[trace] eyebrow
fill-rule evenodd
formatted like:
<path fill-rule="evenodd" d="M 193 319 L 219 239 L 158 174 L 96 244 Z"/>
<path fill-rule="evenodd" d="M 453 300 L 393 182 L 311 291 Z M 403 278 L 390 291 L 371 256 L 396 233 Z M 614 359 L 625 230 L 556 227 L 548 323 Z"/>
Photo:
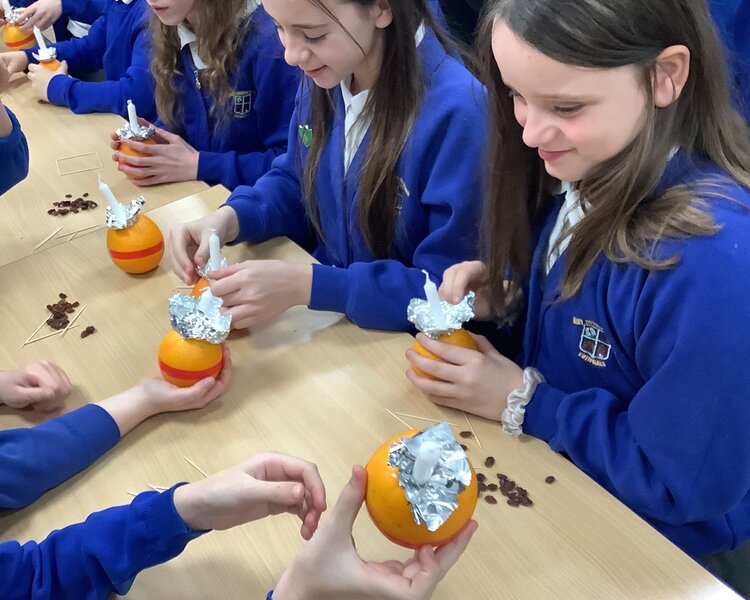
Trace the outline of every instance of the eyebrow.
<path fill-rule="evenodd" d="M 321 24 L 292 24 L 291 27 L 304 30 L 321 28 L 327 26 L 328 24 L 329 23 L 325 23 Z"/>
<path fill-rule="evenodd" d="M 538 94 L 536 97 L 543 100 L 550 101 L 577 103 L 589 103 L 594 101 L 594 98 L 568 94 Z M 519 93 L 515 88 L 503 80 L 501 79 L 502 83 L 510 90 Z"/>

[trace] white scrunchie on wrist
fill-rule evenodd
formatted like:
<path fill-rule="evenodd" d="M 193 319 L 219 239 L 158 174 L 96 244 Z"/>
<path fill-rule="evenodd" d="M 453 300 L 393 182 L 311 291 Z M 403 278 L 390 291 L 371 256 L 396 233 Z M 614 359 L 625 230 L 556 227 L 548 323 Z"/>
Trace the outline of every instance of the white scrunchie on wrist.
<path fill-rule="evenodd" d="M 502 429 L 507 434 L 515 436 L 519 436 L 522 432 L 522 426 L 525 416 L 525 407 L 529 403 L 539 384 L 545 381 L 543 376 L 536 368 L 528 367 L 523 370 L 523 388 L 517 388 L 510 392 L 507 399 L 507 407 L 503 411 L 501 417 Z"/>

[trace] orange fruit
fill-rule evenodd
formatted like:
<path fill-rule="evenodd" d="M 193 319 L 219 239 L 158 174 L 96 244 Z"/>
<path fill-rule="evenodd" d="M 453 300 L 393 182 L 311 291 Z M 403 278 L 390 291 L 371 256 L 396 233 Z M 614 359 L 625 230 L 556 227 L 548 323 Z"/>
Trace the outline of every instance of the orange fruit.
<path fill-rule="evenodd" d="M 187 387 L 207 377 L 216 377 L 220 374 L 223 364 L 223 345 L 200 340 L 185 339 L 172 329 L 163 337 L 158 350 L 158 357 L 159 365 L 163 378 L 170 383 L 179 387 Z"/>
<path fill-rule="evenodd" d="M 138 151 L 129 147 L 124 144 L 121 144 L 119 150 L 123 155 L 141 157 L 151 156 L 151 154 Z M 140 139 L 133 140 L 146 144 L 156 144 L 156 141 L 152 138 Z M 134 167 L 136 166 L 124 160 L 120 159 L 117 164 Z M 144 177 L 140 177 L 127 174 L 127 177 L 132 180 L 144 179 Z"/>
<path fill-rule="evenodd" d="M 478 500 L 478 484 L 473 467 L 469 464 L 472 476 L 471 482 L 458 497 L 458 507 L 438 530 L 431 532 L 425 524 L 417 525 L 414 520 L 410 504 L 403 489 L 398 483 L 398 468 L 387 465 L 391 445 L 406 437 L 413 437 L 419 430 L 409 430 L 389 439 L 378 448 L 366 466 L 367 477 L 366 504 L 369 513 L 377 528 L 389 539 L 399 545 L 413 549 L 426 545 L 439 546 L 446 543 L 462 530 L 472 517 Z"/>
<path fill-rule="evenodd" d="M 61 62 L 55 59 L 51 60 L 39 62 L 40 66 L 51 71 L 55 71 L 61 66 Z"/>
<path fill-rule="evenodd" d="M 107 248 L 114 264 L 127 273 L 140 274 L 153 270 L 157 267 L 164 253 L 164 242 L 162 234 L 159 228 L 149 217 L 140 214 L 134 225 L 125 229 L 109 229 L 107 233 Z"/>
<path fill-rule="evenodd" d="M 3 40 L 6 46 L 11 50 L 21 50 L 35 47 L 37 45 L 35 37 L 32 31 L 25 31 L 16 25 L 6 24 L 3 29 Z"/>
<path fill-rule="evenodd" d="M 209 287 L 209 283 L 207 279 L 201 278 L 195 285 L 189 295 L 194 298 L 200 298 L 204 291 Z"/>
<path fill-rule="evenodd" d="M 474 340 L 466 330 L 459 329 L 450 334 L 444 334 L 439 336 L 438 340 L 445 343 L 458 346 L 469 349 L 476 350 L 477 346 Z M 425 349 L 419 342 L 415 341 L 412 346 L 412 349 L 422 356 L 434 360 L 441 362 L 445 362 L 444 360 L 433 353 Z M 426 378 L 435 380 L 438 379 L 414 366 L 412 366 L 413 371 L 418 375 Z"/>

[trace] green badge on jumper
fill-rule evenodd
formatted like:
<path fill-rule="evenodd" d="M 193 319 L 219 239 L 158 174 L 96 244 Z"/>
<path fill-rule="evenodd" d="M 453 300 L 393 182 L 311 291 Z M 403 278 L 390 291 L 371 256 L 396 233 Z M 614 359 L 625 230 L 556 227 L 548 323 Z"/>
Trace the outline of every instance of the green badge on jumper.
<path fill-rule="evenodd" d="M 312 140 L 313 132 L 311 128 L 307 125 L 300 125 L 298 128 L 298 134 L 301 140 L 305 147 L 309 148 L 311 144 Z"/>

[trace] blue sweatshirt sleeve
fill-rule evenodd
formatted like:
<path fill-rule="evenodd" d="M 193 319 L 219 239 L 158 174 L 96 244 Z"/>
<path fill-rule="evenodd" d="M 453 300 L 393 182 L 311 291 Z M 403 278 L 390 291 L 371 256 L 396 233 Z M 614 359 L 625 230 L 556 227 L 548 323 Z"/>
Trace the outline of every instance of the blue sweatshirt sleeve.
<path fill-rule="evenodd" d="M 411 298 L 423 298 L 424 269 L 439 283 L 445 270 L 453 264 L 477 258 L 478 248 L 476 236 L 483 195 L 484 135 L 476 126 L 486 120 L 484 90 L 462 90 L 470 97 L 442 104 L 429 110 L 424 122 L 415 124 L 416 133 L 403 152 L 399 163 L 408 191 L 403 190 L 402 204 L 419 201 L 425 214 L 428 232 L 418 243 L 410 256 L 403 256 L 396 260 L 376 260 L 369 262 L 355 262 L 345 268 L 316 264 L 313 269 L 310 309 L 343 312 L 351 321 L 361 327 L 389 330 L 412 331 L 413 327 L 407 320 L 407 307 Z M 408 208 L 402 208 L 402 229 L 409 230 Z M 415 150 L 410 150 L 409 144 L 414 144 Z"/>
<path fill-rule="evenodd" d="M 190 529 L 176 511 L 173 500 L 174 488 L 164 493 L 145 492 L 136 497 L 130 505 L 111 508 L 90 515 L 84 522 L 53 532 L 42 543 L 30 542 L 22 545 L 13 541 L 0 544 L 0 597 L 7 600 L 53 600 L 94 600 L 108 598 L 112 593 L 127 594 L 135 578 L 142 570 L 164 562 L 180 554 L 188 542 L 202 534 Z"/>
<path fill-rule="evenodd" d="M 81 39 L 77 38 L 49 45 L 56 49 L 58 60 L 67 62 L 70 69 L 79 71 L 94 72 L 102 68 L 104 55 L 107 47 L 106 32 L 106 17 L 100 17 L 93 23 L 88 35 Z M 38 52 L 38 46 L 24 50 L 30 65 L 37 62 L 33 55 Z"/>
<path fill-rule="evenodd" d="M 18 508 L 31 504 L 43 494 L 86 468 L 117 444 L 120 438 L 120 431 L 109 413 L 97 405 L 87 405 L 81 408 L 31 428 L 24 428 L 0 431 L 0 508 Z"/>
<path fill-rule="evenodd" d="M 85 23 L 93 24 L 98 18 L 104 14 L 107 0 L 62 0 L 62 14 L 72 19 Z"/>
<path fill-rule="evenodd" d="M 750 377 L 746 359 L 750 318 L 750 247 L 746 215 L 742 216 L 743 228 L 729 222 L 714 236 L 685 240 L 671 247 L 679 250 L 680 264 L 673 269 L 649 272 L 642 283 L 632 268 L 633 277 L 622 278 L 621 297 L 631 296 L 641 289 L 634 314 L 612 316 L 623 320 L 618 335 L 635 335 L 635 360 L 644 382 L 634 397 L 626 399 L 599 387 L 568 393 L 547 384 L 540 384 L 527 408 L 523 431 L 548 442 L 554 450 L 566 452 L 573 462 L 642 516 L 674 526 L 723 516 L 738 505 L 750 488 L 750 407 L 747 401 Z"/>
<path fill-rule="evenodd" d="M 131 63 L 123 77 L 116 81 L 87 82 L 63 75 L 55 76 L 50 80 L 47 91 L 50 102 L 69 107 L 71 111 L 77 114 L 96 112 L 110 112 L 126 117 L 127 113 L 127 100 L 131 98 L 138 108 L 139 115 L 149 119 L 156 113 L 155 102 L 153 95 L 155 83 L 150 72 L 149 43 L 149 35 L 147 29 L 141 29 L 136 38 Z M 91 70 L 87 66 L 78 66 L 77 62 L 92 64 L 91 57 L 86 58 L 80 47 L 74 56 L 75 66 L 73 62 L 69 63 L 71 67 L 81 70 Z M 60 44 L 84 44 L 95 32 L 93 27 L 88 36 Z M 58 54 L 59 60 L 66 60 L 67 52 Z M 104 53 L 103 47 L 100 55 Z"/>
<path fill-rule="evenodd" d="M 241 185 L 252 185 L 269 170 L 274 159 L 286 151 L 289 126 L 289 118 L 293 111 L 295 92 L 299 83 L 299 69 L 290 66 L 280 57 L 267 55 L 267 50 L 261 47 L 258 51 L 258 58 L 253 65 L 253 76 L 256 94 L 253 100 L 251 117 L 257 122 L 259 141 L 264 150 L 242 154 L 235 152 L 200 152 L 197 179 L 206 182 L 210 185 L 221 184 L 231 190 Z M 264 33 L 266 39 L 273 35 L 274 47 L 278 46 L 278 36 L 269 19 L 270 33 Z M 264 22 L 258 27 L 267 27 Z"/>
<path fill-rule="evenodd" d="M 9 109 L 0 105 L 0 110 L 5 110 L 10 118 L 12 125 L 11 133 L 4 137 L 0 137 L 0 162 L 3 166 L 0 170 L 0 196 L 26 177 L 29 169 L 29 151 L 27 142 L 17 118 Z"/>

